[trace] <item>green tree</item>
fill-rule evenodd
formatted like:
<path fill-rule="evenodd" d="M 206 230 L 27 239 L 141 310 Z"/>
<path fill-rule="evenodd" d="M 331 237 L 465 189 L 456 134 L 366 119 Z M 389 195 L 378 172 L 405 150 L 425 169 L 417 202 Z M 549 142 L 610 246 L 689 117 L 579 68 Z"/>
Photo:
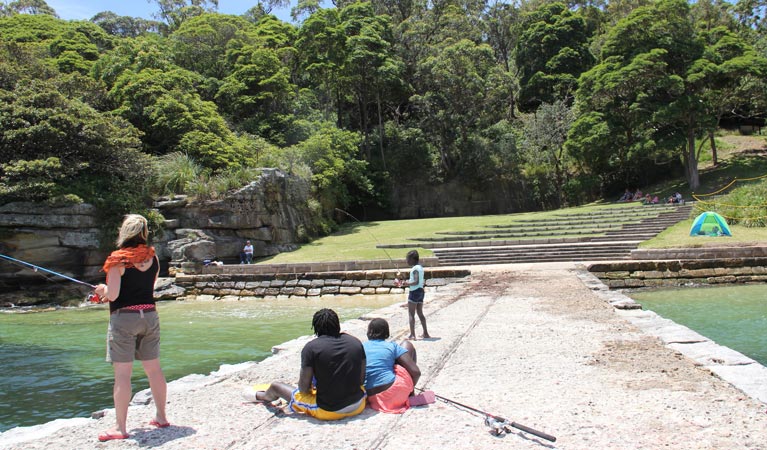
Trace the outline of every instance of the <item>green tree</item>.
<path fill-rule="evenodd" d="M 335 207 L 347 209 L 351 206 L 358 206 L 361 200 L 372 194 L 373 187 L 367 175 L 367 163 L 357 158 L 361 139 L 358 133 L 341 130 L 330 124 L 325 124 L 311 137 L 295 146 L 300 158 L 311 170 L 311 177 L 316 196 L 326 214 L 330 215 Z"/>
<path fill-rule="evenodd" d="M 593 60 L 588 48 L 589 36 L 586 22 L 579 14 L 571 12 L 562 2 L 543 5 L 524 18 L 515 54 L 515 60 L 520 72 L 520 110 L 533 111 L 542 103 L 552 103 L 560 98 L 571 101 L 577 87 L 577 80 L 580 74 L 591 67 Z"/>
<path fill-rule="evenodd" d="M 235 16 L 209 13 L 193 17 L 185 21 L 170 37 L 174 62 L 184 68 L 206 76 L 221 80 L 231 73 L 232 69 L 231 61 L 227 57 L 227 51 L 232 45 L 241 46 L 250 42 L 247 33 L 255 27 L 243 18 Z"/>
<path fill-rule="evenodd" d="M 113 40 L 105 31 L 96 25 L 88 22 L 69 22 L 70 29 L 64 32 L 52 41 L 50 45 L 51 56 L 55 58 L 60 71 L 66 73 L 73 72 L 88 73 L 96 60 L 100 57 L 101 53 L 112 48 Z"/>
<path fill-rule="evenodd" d="M 346 37 L 345 48 L 345 58 L 341 72 L 344 80 L 354 94 L 358 112 L 359 128 L 364 134 L 363 146 L 367 161 L 372 160 L 369 139 L 370 113 L 369 108 L 372 103 L 376 105 L 375 113 L 379 132 L 379 147 L 382 163 L 385 167 L 385 158 L 383 144 L 384 131 L 383 126 L 383 97 L 389 86 L 398 84 L 402 70 L 402 64 L 392 53 L 390 41 L 391 37 L 388 19 L 384 16 L 376 16 L 370 2 L 357 2 L 345 7 L 340 14 L 340 29 Z"/>
<path fill-rule="evenodd" d="M 337 126 L 341 127 L 343 119 L 342 107 L 346 93 L 342 90 L 341 72 L 345 58 L 345 39 L 341 29 L 338 9 L 321 9 L 309 17 L 298 31 L 295 47 L 298 52 L 301 75 L 300 86 L 314 87 L 316 102 L 322 113 L 325 120 L 335 120 Z"/>
<path fill-rule="evenodd" d="M 493 95 L 493 89 L 507 87 L 508 83 L 503 83 L 504 72 L 496 64 L 492 48 L 485 44 L 478 45 L 468 40 L 461 40 L 443 48 L 441 52 L 424 60 L 419 67 L 419 72 L 429 80 L 429 88 L 422 94 L 413 96 L 414 106 L 418 108 L 422 127 L 432 135 L 440 155 L 438 164 L 440 175 L 448 179 L 455 177 L 461 170 L 464 151 L 469 152 L 471 148 L 469 137 L 473 131 L 482 125 L 482 120 L 492 115 L 493 107 L 505 109 L 505 105 L 499 103 L 493 104 L 492 99 L 503 100 L 504 95 Z"/>
<path fill-rule="evenodd" d="M 117 78 L 127 71 L 138 73 L 146 69 L 155 69 L 160 71 L 171 70 L 175 67 L 172 63 L 171 56 L 163 50 L 168 47 L 166 38 L 155 35 L 143 35 L 138 38 L 119 40 L 113 50 L 101 56 L 94 64 L 90 74 L 96 79 L 103 81 L 108 89 L 112 88 Z"/>
<path fill-rule="evenodd" d="M 765 61 L 734 35 L 721 27 L 705 33 L 694 26 L 688 4 L 682 0 L 661 0 L 653 5 L 637 9 L 610 30 L 602 50 L 603 62 L 582 76 L 578 97 L 579 118 L 574 125 L 570 137 L 573 152 L 603 170 L 625 180 L 631 172 L 627 167 L 644 167 L 647 162 L 682 160 L 691 190 L 697 189 L 699 182 L 696 140 L 717 124 L 711 102 L 716 98 L 715 91 L 738 84 L 744 75 L 762 73 Z"/>
<path fill-rule="evenodd" d="M 287 8 L 290 4 L 290 0 L 266 0 L 264 1 L 258 1 L 256 5 L 248 9 L 242 16 L 251 22 L 256 23 L 264 17 L 270 14 L 276 8 Z"/>
<path fill-rule="evenodd" d="M 139 18 L 127 16 L 121 16 L 111 11 L 103 11 L 93 16 L 90 21 L 101 27 L 110 35 L 122 37 L 137 37 L 147 33 L 159 33 L 162 27 L 160 22 Z"/>
<path fill-rule="evenodd" d="M 290 81 L 290 70 L 280 60 L 275 50 L 250 46 L 238 50 L 238 56 L 232 73 L 224 79 L 223 83 L 217 94 L 216 99 L 226 113 L 246 131 L 279 140 L 277 134 L 284 129 L 294 93 L 294 87 Z"/>
<path fill-rule="evenodd" d="M 0 89 L 0 123 L 4 124 L 0 132 L 0 161 L 6 161 L 0 168 L 0 195 L 5 200 L 31 199 L 41 200 L 68 195 L 74 195 L 98 205 L 105 215 L 124 213 L 145 201 L 147 192 L 145 181 L 153 176 L 148 159 L 138 149 L 140 143 L 137 130 L 121 118 L 105 113 L 100 113 L 81 101 L 67 98 L 61 94 L 57 86 L 49 81 L 33 80 L 18 83 L 12 91 Z"/>
<path fill-rule="evenodd" d="M 565 146 L 569 130 L 574 120 L 574 115 L 572 111 L 564 101 L 560 100 L 552 104 L 543 103 L 535 113 L 527 116 L 523 119 L 524 126 L 523 133 L 522 147 L 528 172 L 540 177 L 536 194 L 539 204 L 545 207 L 561 207 L 566 204 L 565 187 L 569 182 L 570 158 L 566 151 Z M 548 191 L 554 194 L 549 199 Z"/>
<path fill-rule="evenodd" d="M 176 67 L 165 70 L 153 69 L 144 69 L 137 73 L 127 70 L 118 76 L 108 95 L 118 106 L 115 112 L 126 118 L 144 133 L 143 144 L 148 153 L 159 155 L 175 151 L 185 152 L 207 167 L 214 168 L 221 168 L 242 163 L 244 155 L 239 154 L 236 138 L 219 113 L 215 103 L 202 100 L 195 88 L 201 77 L 191 72 Z"/>
<path fill-rule="evenodd" d="M 28 14 L 35 15 L 47 15 L 55 17 L 58 17 L 57 12 L 43 0 L 16 0 L 3 5 L 0 4 L 0 15 Z"/>
<path fill-rule="evenodd" d="M 165 21 L 168 25 L 170 32 L 179 28 L 183 22 L 193 17 L 199 16 L 206 12 L 212 12 L 218 9 L 218 0 L 148 0 L 157 4 L 159 8 L 159 12 L 155 15 L 158 18 Z"/>
<path fill-rule="evenodd" d="M 514 5 L 497 0 L 489 5 L 483 16 L 483 20 L 487 28 L 487 42 L 494 50 L 497 60 L 506 73 L 513 84 L 508 100 L 508 109 L 507 118 L 511 119 L 515 117 L 516 109 L 516 98 L 519 88 L 516 74 L 516 64 L 512 56 L 519 36 L 515 29 L 520 25 L 521 18 L 519 9 Z"/>

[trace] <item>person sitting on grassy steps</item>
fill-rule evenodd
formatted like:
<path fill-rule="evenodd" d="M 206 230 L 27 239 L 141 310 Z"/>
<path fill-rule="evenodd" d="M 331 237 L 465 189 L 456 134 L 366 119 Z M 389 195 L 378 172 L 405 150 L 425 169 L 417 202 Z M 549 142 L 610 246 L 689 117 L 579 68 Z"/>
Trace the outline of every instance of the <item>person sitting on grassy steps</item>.
<path fill-rule="evenodd" d="M 317 338 L 305 345 L 301 353 L 301 368 L 297 388 L 280 382 L 273 382 L 266 391 L 247 390 L 244 395 L 247 400 L 254 402 L 271 402 L 281 398 L 289 402 L 288 406 L 292 412 L 306 414 L 321 420 L 336 420 L 357 415 L 364 410 L 366 403 L 366 395 L 364 387 L 366 360 L 362 343 L 355 337 L 341 332 L 339 318 L 333 310 L 325 308 L 315 313 L 311 322 Z"/>

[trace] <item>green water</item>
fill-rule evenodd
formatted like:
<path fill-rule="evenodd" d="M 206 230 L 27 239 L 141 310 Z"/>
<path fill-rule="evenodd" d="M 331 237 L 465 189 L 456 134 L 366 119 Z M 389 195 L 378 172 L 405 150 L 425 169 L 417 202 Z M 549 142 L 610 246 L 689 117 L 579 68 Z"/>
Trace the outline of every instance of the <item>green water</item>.
<path fill-rule="evenodd" d="M 111 393 L 113 380 L 111 366 L 105 362 L 108 310 L 103 306 L 22 314 L 16 313 L 0 314 L 0 432 L 19 426 L 35 425 L 59 418 L 84 417 L 97 410 L 112 406 Z M 272 346 L 303 335 L 312 335 L 311 318 L 315 311 L 323 307 L 333 308 L 344 321 L 402 300 L 393 296 L 358 296 L 342 298 L 259 300 L 236 302 L 161 302 L 158 306 L 162 328 L 161 363 L 168 381 L 195 373 L 206 374 L 218 369 L 220 365 L 260 360 L 270 355 Z M 149 387 L 139 362 L 134 365 L 133 386 L 134 393 Z"/>
<path fill-rule="evenodd" d="M 630 296 L 643 305 L 644 309 L 651 310 L 663 317 L 670 319 L 699 333 L 720 344 L 738 351 L 767 366 L 767 285 L 740 285 L 736 286 L 703 288 L 688 288 L 629 293 Z"/>

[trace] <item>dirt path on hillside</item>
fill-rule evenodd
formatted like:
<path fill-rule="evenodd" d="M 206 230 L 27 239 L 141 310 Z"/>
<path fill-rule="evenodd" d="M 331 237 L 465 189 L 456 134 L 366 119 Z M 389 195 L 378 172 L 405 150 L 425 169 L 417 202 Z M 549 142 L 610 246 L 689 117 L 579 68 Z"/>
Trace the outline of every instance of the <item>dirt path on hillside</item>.
<path fill-rule="evenodd" d="M 762 156 L 767 154 L 767 141 L 764 136 L 734 135 L 728 135 L 719 137 L 720 140 L 733 147 L 723 152 L 724 155 Z"/>

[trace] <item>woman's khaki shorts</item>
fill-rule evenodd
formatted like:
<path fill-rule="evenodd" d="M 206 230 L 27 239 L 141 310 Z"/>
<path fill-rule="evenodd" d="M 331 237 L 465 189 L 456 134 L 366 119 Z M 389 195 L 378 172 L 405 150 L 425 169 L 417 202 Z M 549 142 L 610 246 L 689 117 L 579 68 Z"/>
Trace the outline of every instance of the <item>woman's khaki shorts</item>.
<path fill-rule="evenodd" d="M 138 312 L 125 312 L 118 310 L 110 316 L 109 327 L 107 337 L 107 362 L 131 362 L 135 359 L 145 361 L 159 358 L 160 328 L 158 315 L 156 311 L 146 312 L 142 314 Z"/>

